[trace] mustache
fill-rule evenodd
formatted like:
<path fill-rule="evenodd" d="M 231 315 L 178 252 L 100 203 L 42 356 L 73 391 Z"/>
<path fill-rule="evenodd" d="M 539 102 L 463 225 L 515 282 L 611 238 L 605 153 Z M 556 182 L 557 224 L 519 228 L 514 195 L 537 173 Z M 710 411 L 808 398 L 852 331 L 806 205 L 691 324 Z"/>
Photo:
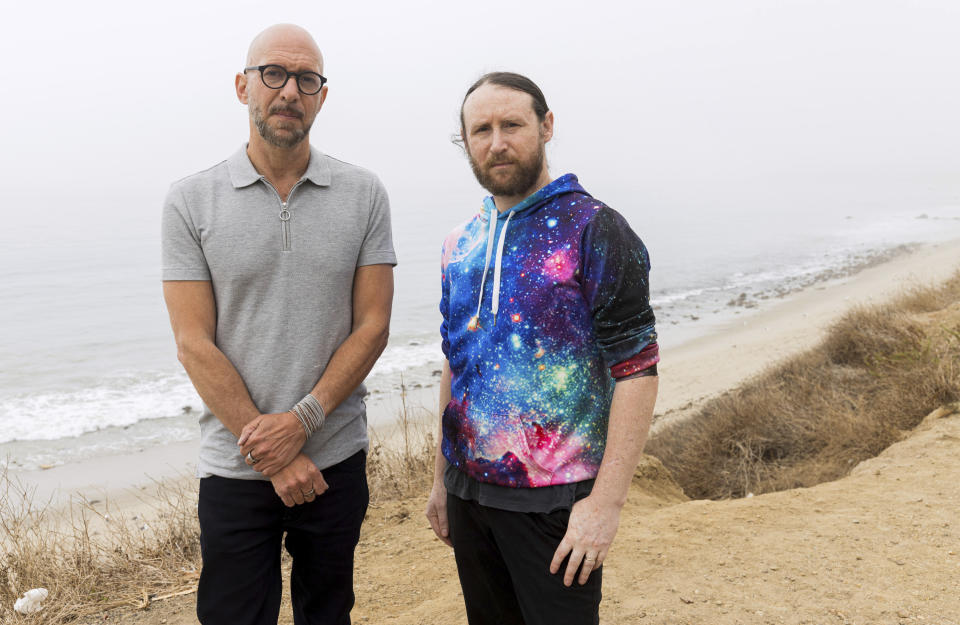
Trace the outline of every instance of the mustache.
<path fill-rule="evenodd" d="M 281 114 L 294 116 L 298 118 L 302 118 L 304 112 L 294 107 L 284 106 L 276 106 L 270 108 L 268 112 L 270 115 L 277 114 Z"/>

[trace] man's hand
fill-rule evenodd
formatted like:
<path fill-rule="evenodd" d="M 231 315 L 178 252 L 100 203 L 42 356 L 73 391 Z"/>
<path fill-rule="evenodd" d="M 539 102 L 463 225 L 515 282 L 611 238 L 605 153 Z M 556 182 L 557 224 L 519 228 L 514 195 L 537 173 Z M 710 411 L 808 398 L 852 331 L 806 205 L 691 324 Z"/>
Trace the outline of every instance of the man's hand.
<path fill-rule="evenodd" d="M 618 529 L 621 507 L 615 504 L 606 503 L 591 495 L 575 503 L 572 507 L 567 530 L 556 551 L 550 565 L 550 574 L 556 574 L 560 569 L 563 559 L 569 554 L 569 559 L 564 576 L 564 585 L 570 587 L 582 560 L 583 565 L 578 581 L 581 585 L 586 583 L 592 571 L 598 569 L 604 560 Z"/>
<path fill-rule="evenodd" d="M 319 470 L 309 457 L 303 454 L 299 454 L 288 464 L 270 478 L 276 492 L 286 506 L 290 507 L 312 501 L 327 490 L 328 486 Z"/>
<path fill-rule="evenodd" d="M 449 537 L 449 528 L 447 516 L 447 493 L 443 482 L 435 480 L 434 485 L 428 499 L 425 512 L 427 518 L 433 530 L 438 538 L 447 545 L 452 547 L 452 543 Z"/>
<path fill-rule="evenodd" d="M 276 473 L 289 464 L 300 451 L 306 441 L 306 434 L 300 422 L 292 412 L 264 414 L 257 417 L 243 427 L 238 442 L 240 452 L 245 458 L 246 463 L 259 472 L 268 477 L 273 477 Z M 246 454 L 251 454 L 254 461 Z"/>

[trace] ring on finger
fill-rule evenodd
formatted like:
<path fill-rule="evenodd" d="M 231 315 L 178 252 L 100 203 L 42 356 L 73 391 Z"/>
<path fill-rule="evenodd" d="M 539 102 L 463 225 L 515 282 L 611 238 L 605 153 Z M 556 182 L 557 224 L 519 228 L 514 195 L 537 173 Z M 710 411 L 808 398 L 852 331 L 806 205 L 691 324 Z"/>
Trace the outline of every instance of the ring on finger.
<path fill-rule="evenodd" d="M 248 452 L 247 456 L 246 454 L 246 459 L 250 465 L 253 465 L 259 462 L 260 460 L 259 458 L 255 458 L 252 454 L 252 452 Z"/>
<path fill-rule="evenodd" d="M 309 491 L 303 492 L 303 495 L 306 496 L 310 496 L 315 494 L 315 489 L 312 489 L 312 487 Z"/>

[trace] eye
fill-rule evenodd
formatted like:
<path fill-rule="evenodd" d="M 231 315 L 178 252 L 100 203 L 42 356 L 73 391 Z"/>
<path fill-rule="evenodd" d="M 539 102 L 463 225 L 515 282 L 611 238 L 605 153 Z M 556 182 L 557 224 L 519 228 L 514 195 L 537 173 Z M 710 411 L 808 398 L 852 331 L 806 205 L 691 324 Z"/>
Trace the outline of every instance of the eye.
<path fill-rule="evenodd" d="M 319 89 L 320 82 L 318 77 L 315 75 L 310 73 L 306 73 L 300 76 L 299 82 L 302 88 L 307 91 L 311 91 Z"/>
<path fill-rule="evenodd" d="M 277 66 L 269 66 L 263 69 L 263 76 L 265 80 L 274 81 L 281 81 L 285 78 L 286 74 L 285 70 Z"/>

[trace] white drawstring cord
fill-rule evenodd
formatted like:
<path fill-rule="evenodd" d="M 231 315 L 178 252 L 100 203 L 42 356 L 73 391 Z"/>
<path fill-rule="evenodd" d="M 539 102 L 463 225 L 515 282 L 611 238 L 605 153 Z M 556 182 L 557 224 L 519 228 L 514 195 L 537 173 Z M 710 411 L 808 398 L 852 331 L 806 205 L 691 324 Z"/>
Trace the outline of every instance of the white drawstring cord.
<path fill-rule="evenodd" d="M 495 264 L 494 281 L 494 287 L 491 311 L 494 316 L 494 325 L 496 325 L 496 318 L 498 311 L 499 305 L 500 285 L 501 279 L 502 259 L 505 236 L 507 232 L 508 225 L 514 213 L 512 210 L 508 216 L 500 235 L 497 248 L 497 252 Z"/>
<path fill-rule="evenodd" d="M 476 313 L 469 323 L 468 327 L 471 331 L 475 331 L 479 326 L 479 315 L 481 310 L 485 281 L 494 245 L 497 216 L 496 209 L 491 206 L 489 215 L 490 225 L 488 236 L 488 240 L 484 270 L 481 282 Z"/>

